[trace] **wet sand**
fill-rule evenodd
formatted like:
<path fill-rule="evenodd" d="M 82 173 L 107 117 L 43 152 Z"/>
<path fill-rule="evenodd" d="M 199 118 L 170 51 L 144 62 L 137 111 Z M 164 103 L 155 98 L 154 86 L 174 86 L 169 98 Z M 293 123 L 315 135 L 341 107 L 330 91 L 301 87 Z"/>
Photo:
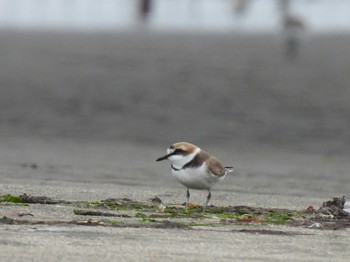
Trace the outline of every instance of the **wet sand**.
<path fill-rule="evenodd" d="M 348 101 L 350 97 L 348 71 L 350 36 L 305 36 L 301 43 L 300 57 L 290 62 L 283 56 L 283 38 L 276 35 L 225 35 L 189 34 L 123 33 L 107 34 L 77 33 L 1 32 L 0 51 L 2 66 L 0 70 L 1 83 L 1 131 L 15 132 L 26 135 L 30 134 L 92 139 L 100 138 L 111 140 L 162 145 L 177 140 L 190 140 L 205 147 L 217 145 L 226 149 L 238 143 L 292 149 L 320 154 L 341 154 L 350 152 L 349 116 L 350 108 Z"/>
<path fill-rule="evenodd" d="M 183 203 L 186 190 L 171 177 L 168 164 L 154 162 L 171 142 L 184 140 L 190 141 L 213 153 L 227 165 L 234 164 L 237 173 L 227 178 L 213 190 L 212 201 L 214 205 L 241 205 L 303 209 L 310 205 L 318 205 L 333 196 L 349 194 L 350 178 L 349 174 L 350 114 L 350 95 L 348 70 L 350 36 L 304 36 L 300 57 L 288 62 L 283 55 L 282 39 L 277 36 L 183 34 L 129 33 L 68 33 L 18 32 L 2 31 L 0 35 L 1 79 L 0 142 L 1 176 L 0 193 L 46 195 L 54 198 L 72 200 L 98 200 L 113 197 L 125 197 L 142 200 L 157 196 L 167 203 Z M 148 259 L 193 260 L 211 260 L 218 256 L 223 260 L 279 260 L 291 258 L 305 261 L 316 260 L 346 261 L 349 256 L 347 245 L 349 239 L 347 231 L 338 232 L 314 231 L 276 226 L 280 230 L 293 230 L 306 235 L 290 236 L 264 236 L 205 229 L 192 231 L 153 229 L 120 229 L 75 227 L 13 226 L 1 225 L 0 258 L 17 261 L 42 259 L 52 261 L 73 258 L 90 262 L 98 257 L 106 261 L 115 255 L 128 260 Z M 51 212 L 62 218 L 71 218 L 72 214 L 60 207 L 42 208 L 36 206 L 32 211 L 36 217 L 45 217 Z M 1 216 L 11 216 L 19 207 L 0 207 Z M 192 201 L 201 203 L 207 193 L 194 191 Z M 90 250 L 98 245 L 98 251 Z"/>

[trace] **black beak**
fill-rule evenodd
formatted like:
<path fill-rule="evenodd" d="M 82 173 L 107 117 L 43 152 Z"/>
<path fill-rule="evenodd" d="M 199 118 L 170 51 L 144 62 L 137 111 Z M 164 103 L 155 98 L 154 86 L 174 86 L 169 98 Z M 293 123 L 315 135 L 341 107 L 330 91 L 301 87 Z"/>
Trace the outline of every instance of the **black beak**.
<path fill-rule="evenodd" d="M 160 161 L 168 159 L 170 156 L 174 154 L 174 152 L 170 153 L 157 159 L 156 160 L 156 161 Z"/>

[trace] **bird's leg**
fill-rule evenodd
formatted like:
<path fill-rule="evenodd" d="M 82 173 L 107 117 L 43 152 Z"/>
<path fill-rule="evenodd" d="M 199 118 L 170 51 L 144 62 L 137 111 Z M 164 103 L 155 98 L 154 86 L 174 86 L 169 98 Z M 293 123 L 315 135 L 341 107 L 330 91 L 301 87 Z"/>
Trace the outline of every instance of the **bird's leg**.
<path fill-rule="evenodd" d="M 208 192 L 210 193 L 208 193 L 206 202 L 204 208 L 203 206 L 202 214 L 203 214 L 207 206 L 208 205 L 211 198 L 211 192 L 209 188 Z"/>
<path fill-rule="evenodd" d="M 187 196 L 186 194 L 187 198 L 186 203 L 186 207 L 185 207 L 187 211 L 190 197 L 190 193 L 188 187 L 187 189 Z"/>

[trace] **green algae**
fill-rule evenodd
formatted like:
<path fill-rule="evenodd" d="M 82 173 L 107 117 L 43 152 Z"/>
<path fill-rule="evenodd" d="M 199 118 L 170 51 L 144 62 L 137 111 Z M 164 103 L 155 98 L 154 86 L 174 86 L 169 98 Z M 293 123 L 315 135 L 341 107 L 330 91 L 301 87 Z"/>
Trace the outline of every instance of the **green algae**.
<path fill-rule="evenodd" d="M 78 209 L 73 209 L 74 215 L 85 216 L 132 218 L 134 223 L 151 224 L 177 223 L 169 226 L 179 227 L 183 226 L 189 228 L 202 226 L 209 227 L 225 226 L 239 224 L 275 224 L 282 225 L 292 220 L 301 216 L 301 212 L 283 209 L 274 209 L 258 208 L 246 206 L 218 206 L 220 207 L 211 206 L 207 207 L 203 214 L 201 206 L 187 209 L 177 205 L 164 205 L 161 200 L 155 201 L 140 202 L 126 198 L 107 199 L 99 201 L 80 201 L 72 202 L 61 200 L 53 200 L 47 197 L 29 196 L 25 194 L 19 196 L 7 194 L 0 197 L 0 205 L 29 205 L 26 203 L 55 204 L 62 204 L 78 207 Z M 122 221 L 118 221 L 112 222 L 104 222 L 110 225 L 120 225 Z"/>
<path fill-rule="evenodd" d="M 152 220 L 156 218 L 179 219 L 185 220 L 188 219 L 193 219 L 198 221 L 203 220 L 217 219 L 221 221 L 217 223 L 226 224 L 229 220 L 229 225 L 234 223 L 239 224 L 243 223 L 262 224 L 284 224 L 293 219 L 300 216 L 300 212 L 281 209 L 271 209 L 255 208 L 246 206 L 230 207 L 208 207 L 203 214 L 202 212 L 202 208 L 198 207 L 191 209 L 179 209 L 174 206 L 166 206 L 162 213 L 153 212 L 150 210 L 145 210 L 145 212 L 138 212 L 135 216 L 140 218 L 144 218 L 144 221 Z M 198 224 L 207 226 L 212 225 L 212 223 L 198 222 Z M 197 224 L 197 222 L 193 222 L 191 223 Z"/>
<path fill-rule="evenodd" d="M 22 203 L 22 198 L 21 200 L 20 196 L 17 196 L 8 194 L 6 195 L 0 196 L 0 202 L 16 203 Z"/>
<path fill-rule="evenodd" d="M 124 198 L 125 199 L 108 199 L 99 201 L 85 202 L 79 203 L 82 205 L 88 207 L 96 207 L 108 209 L 113 210 L 129 211 L 138 210 L 147 210 L 151 211 L 152 210 L 156 210 L 156 208 L 153 204 L 139 202 Z"/>
<path fill-rule="evenodd" d="M 146 217 L 142 217 L 139 221 L 143 223 L 148 223 L 153 222 L 153 223 L 157 222 L 161 222 L 160 221 L 153 218 Z"/>
<path fill-rule="evenodd" d="M 296 218 L 300 217 L 300 212 L 290 212 L 284 213 L 277 212 L 273 213 L 270 213 L 270 214 L 266 216 L 266 221 L 267 223 L 276 224 L 284 224 L 289 221 Z"/>
<path fill-rule="evenodd" d="M 6 195 L 0 196 L 0 205 L 3 206 L 8 206 L 12 205 L 21 206 L 28 206 L 28 204 L 23 202 L 20 196 L 12 195 L 8 194 Z"/>

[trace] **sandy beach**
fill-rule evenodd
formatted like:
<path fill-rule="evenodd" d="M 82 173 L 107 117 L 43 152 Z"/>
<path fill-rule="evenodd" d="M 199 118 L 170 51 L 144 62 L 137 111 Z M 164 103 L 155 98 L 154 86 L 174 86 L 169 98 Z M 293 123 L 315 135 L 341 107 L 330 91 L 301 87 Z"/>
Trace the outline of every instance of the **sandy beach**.
<path fill-rule="evenodd" d="M 211 203 L 217 206 L 240 205 L 275 208 L 304 209 L 311 205 L 317 206 L 334 196 L 349 195 L 350 182 L 349 169 L 350 120 L 349 57 L 350 37 L 341 35 L 304 35 L 299 56 L 293 60 L 286 59 L 283 52 L 283 38 L 277 35 L 171 34 L 148 32 L 111 32 L 97 33 L 0 31 L 0 108 L 0 195 L 17 194 L 43 195 L 57 199 L 89 201 L 123 197 L 143 201 L 158 196 L 166 203 L 184 203 L 186 190 L 171 176 L 168 163 L 156 163 L 155 159 L 164 154 L 166 147 L 177 141 L 190 141 L 217 156 L 226 165 L 234 165 L 236 173 L 214 188 Z M 199 228 L 194 230 L 31 225 L 0 225 L 0 261 L 60 261 L 65 260 L 86 261 L 108 261 L 118 258 L 128 261 L 147 260 L 151 261 L 164 260 L 212 261 L 217 258 L 223 261 L 279 261 L 283 260 L 314 261 L 347 261 L 349 257 L 349 230 L 325 231 L 274 225 L 256 226 L 286 232 L 287 235 L 248 234 L 237 230 L 246 228 L 241 226 L 227 230 L 223 228 Z M 32 205 L 24 207 L 0 205 L 0 216 L 13 217 L 19 212 L 31 212 L 35 218 L 50 219 L 71 219 L 77 217 L 69 207 Z M 207 192 L 193 191 L 193 202 L 202 203 Z"/>

